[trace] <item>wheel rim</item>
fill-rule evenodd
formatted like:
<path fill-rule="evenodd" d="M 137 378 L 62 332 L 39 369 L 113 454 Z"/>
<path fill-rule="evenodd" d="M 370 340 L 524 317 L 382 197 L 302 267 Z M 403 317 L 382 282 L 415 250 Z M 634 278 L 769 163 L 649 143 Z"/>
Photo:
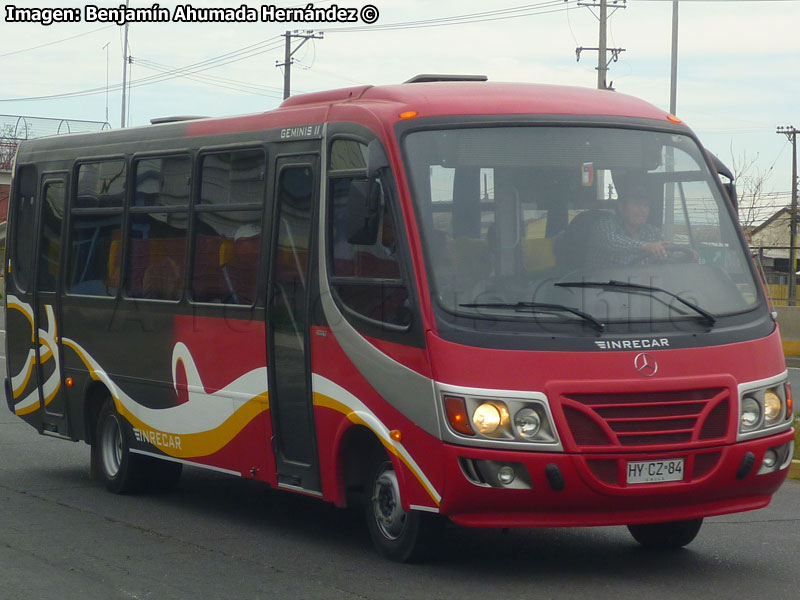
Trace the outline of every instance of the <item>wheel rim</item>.
<path fill-rule="evenodd" d="M 102 462 L 104 471 L 110 478 L 116 477 L 119 472 L 122 459 L 123 447 L 122 433 L 118 421 L 114 415 L 109 415 L 104 422 L 100 441 Z"/>
<path fill-rule="evenodd" d="M 407 514 L 402 508 L 397 477 L 391 466 L 388 462 L 376 478 L 373 489 L 372 502 L 374 518 L 379 530 L 387 539 L 394 540 L 398 539 L 401 535 L 405 526 Z"/>

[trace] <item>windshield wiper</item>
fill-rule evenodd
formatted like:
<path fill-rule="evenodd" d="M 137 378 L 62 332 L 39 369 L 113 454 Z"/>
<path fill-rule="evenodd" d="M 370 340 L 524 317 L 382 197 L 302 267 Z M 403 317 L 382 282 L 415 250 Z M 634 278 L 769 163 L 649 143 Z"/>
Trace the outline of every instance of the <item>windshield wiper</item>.
<path fill-rule="evenodd" d="M 518 302 L 514 303 L 469 303 L 459 304 L 460 307 L 471 308 L 489 308 L 512 309 L 518 312 L 566 312 L 577 316 L 589 323 L 598 331 L 603 331 L 605 327 L 604 324 L 592 316 L 578 309 L 560 304 L 556 304 L 532 302 Z"/>
<path fill-rule="evenodd" d="M 709 325 L 713 325 L 717 319 L 715 315 L 687 300 L 679 295 L 659 287 L 619 281 L 617 280 L 610 280 L 605 282 L 581 281 L 560 282 L 553 284 L 558 287 L 596 288 L 605 290 L 618 291 L 626 290 L 647 292 L 652 293 L 662 293 L 677 300 L 703 317 Z"/>

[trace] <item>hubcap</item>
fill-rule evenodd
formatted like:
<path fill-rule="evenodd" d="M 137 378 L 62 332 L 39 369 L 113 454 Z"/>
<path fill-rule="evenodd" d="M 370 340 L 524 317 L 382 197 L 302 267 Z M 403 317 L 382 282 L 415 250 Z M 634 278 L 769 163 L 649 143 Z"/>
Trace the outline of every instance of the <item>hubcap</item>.
<path fill-rule="evenodd" d="M 396 540 L 402 534 L 406 521 L 407 514 L 402 508 L 397 477 L 390 463 L 386 463 L 375 481 L 373 490 L 372 503 L 375 520 L 382 534 L 390 540 Z"/>
<path fill-rule="evenodd" d="M 106 419 L 103 425 L 100 443 L 103 468 L 108 477 L 112 478 L 116 477 L 119 471 L 121 463 L 123 450 L 123 443 L 121 430 L 118 422 L 115 416 L 109 415 Z"/>

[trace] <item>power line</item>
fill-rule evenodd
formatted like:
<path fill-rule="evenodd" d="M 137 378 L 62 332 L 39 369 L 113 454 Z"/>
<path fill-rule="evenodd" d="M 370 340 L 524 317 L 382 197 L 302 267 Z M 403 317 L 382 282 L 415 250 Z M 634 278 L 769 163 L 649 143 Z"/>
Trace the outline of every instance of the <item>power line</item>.
<path fill-rule="evenodd" d="M 0 58 L 1 58 L 35 50 L 83 37 L 111 27 L 116 27 L 112 24 L 85 32 L 86 33 L 79 34 L 58 40 L 39 45 L 10 52 L 2 54 L 0 54 Z"/>
<path fill-rule="evenodd" d="M 267 44 L 280 36 L 275 37 L 208 59 L 182 67 L 171 69 L 160 74 L 142 78 L 130 82 L 130 87 L 139 87 L 178 78 L 183 77 L 243 60 L 274 50 L 283 44 L 279 42 L 271 46 Z M 34 101 L 63 99 L 88 96 L 106 92 L 104 87 L 34 97 L 0 99 L 1 102 Z M 109 88 L 113 91 L 118 91 L 122 89 L 122 84 L 116 84 Z"/>
<path fill-rule="evenodd" d="M 548 0 L 539 3 L 522 5 L 515 7 L 430 19 L 401 22 L 382 25 L 367 25 L 324 29 L 326 33 L 373 32 L 380 31 L 427 28 L 487 22 L 547 14 L 572 10 L 577 7 L 577 0 Z"/>
<path fill-rule="evenodd" d="M 269 86 L 263 86 L 242 81 L 208 75 L 184 74 L 178 76 L 209 85 L 232 90 L 264 96 L 279 98 L 282 97 L 280 88 Z M 144 59 L 139 59 L 135 62 L 145 68 L 165 73 L 174 71 L 174 68 Z"/>
<path fill-rule="evenodd" d="M 432 19 L 402 22 L 377 26 L 335 28 L 326 31 L 340 33 L 366 31 L 379 31 L 433 27 L 474 23 L 524 17 L 563 11 L 574 8 L 578 0 L 547 0 L 541 2 L 502 9 L 470 13 Z M 274 37 L 189 65 L 130 82 L 130 87 L 138 87 L 189 75 L 249 58 L 278 48 L 281 44 L 270 46 L 271 42 L 283 36 Z M 30 97 L 0 99 L 0 102 L 34 101 L 62 99 L 88 96 L 106 92 L 106 88 L 102 87 L 50 95 Z M 111 89 L 116 91 L 122 88 L 116 83 Z"/>

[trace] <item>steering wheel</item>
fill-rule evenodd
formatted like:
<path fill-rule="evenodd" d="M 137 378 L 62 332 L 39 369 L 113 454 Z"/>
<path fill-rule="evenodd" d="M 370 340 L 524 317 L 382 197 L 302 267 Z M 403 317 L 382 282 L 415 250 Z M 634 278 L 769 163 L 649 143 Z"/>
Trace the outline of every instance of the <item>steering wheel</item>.
<path fill-rule="evenodd" d="M 697 254 L 691 246 L 679 244 L 666 244 L 665 249 L 667 254 L 665 258 L 659 261 L 663 263 L 680 263 L 697 262 L 698 260 Z"/>

